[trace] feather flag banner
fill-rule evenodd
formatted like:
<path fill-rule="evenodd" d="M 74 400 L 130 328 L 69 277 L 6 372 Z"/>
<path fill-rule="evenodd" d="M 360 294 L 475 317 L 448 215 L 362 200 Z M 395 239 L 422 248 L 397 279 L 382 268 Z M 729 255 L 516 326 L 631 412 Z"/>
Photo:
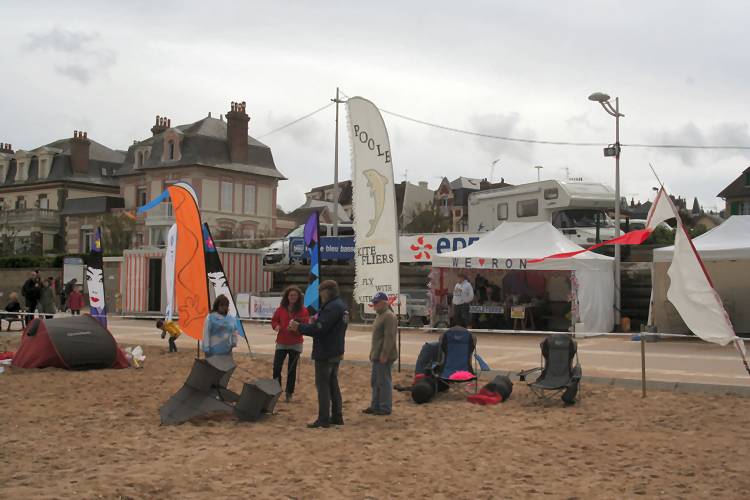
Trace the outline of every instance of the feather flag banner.
<path fill-rule="evenodd" d="M 317 312 L 320 308 L 319 288 L 320 282 L 320 239 L 319 216 L 318 212 L 313 212 L 309 217 L 304 227 L 304 240 L 310 256 L 310 271 L 308 281 L 308 285 L 305 291 L 304 300 L 304 306 L 313 313 Z"/>
<path fill-rule="evenodd" d="M 246 335 L 238 313 L 234 297 L 231 291 L 223 266 L 219 257 L 217 249 L 214 242 L 207 223 L 203 223 L 203 227 L 204 249 L 206 265 L 207 279 L 213 289 L 215 298 L 223 294 L 229 301 L 229 308 L 228 315 L 235 318 L 237 325 L 237 330 L 244 338 Z"/>
<path fill-rule="evenodd" d="M 167 239 L 167 245 L 165 257 L 165 275 L 166 297 L 165 318 L 170 321 L 173 319 L 174 305 L 174 285 L 175 267 L 177 236 L 177 225 L 173 224 L 170 228 Z"/>
<path fill-rule="evenodd" d="M 101 232 L 101 228 L 97 228 L 91 244 L 90 252 L 87 260 L 86 275 L 86 281 L 89 297 L 90 313 L 102 326 L 107 327 L 107 315 L 103 276 L 103 253 Z"/>
<path fill-rule="evenodd" d="M 202 226 L 197 196 L 192 186 L 184 182 L 178 182 L 171 185 L 155 199 L 138 209 L 138 214 L 143 213 L 171 198 L 178 237 L 175 248 L 174 287 L 175 312 L 179 317 L 180 326 L 184 332 L 194 339 L 201 340 L 203 336 L 203 323 L 209 311 L 208 295 Z"/>
<path fill-rule="evenodd" d="M 398 300 L 400 283 L 399 268 L 399 243 L 394 179 L 389 137 L 381 114 L 373 103 L 361 97 L 354 97 L 347 100 L 352 163 L 353 205 L 355 237 L 355 287 L 354 298 L 358 304 L 367 304 L 377 292 L 385 292 L 392 302 Z"/>

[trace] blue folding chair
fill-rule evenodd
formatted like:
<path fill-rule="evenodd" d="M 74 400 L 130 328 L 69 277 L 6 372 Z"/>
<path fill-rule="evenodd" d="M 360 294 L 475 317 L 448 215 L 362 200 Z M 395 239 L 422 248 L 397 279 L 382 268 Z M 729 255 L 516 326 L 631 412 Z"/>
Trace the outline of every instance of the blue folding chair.
<path fill-rule="evenodd" d="M 432 371 L 437 383 L 450 384 L 473 382 L 478 380 L 478 371 L 490 371 L 490 367 L 476 352 L 476 337 L 463 327 L 454 326 L 442 334 L 439 341 L 440 351 L 438 361 L 433 364 Z M 472 378 L 463 380 L 455 380 L 451 378 L 455 373 L 463 371 L 472 373 Z M 477 383 L 474 390 L 478 390 Z"/>

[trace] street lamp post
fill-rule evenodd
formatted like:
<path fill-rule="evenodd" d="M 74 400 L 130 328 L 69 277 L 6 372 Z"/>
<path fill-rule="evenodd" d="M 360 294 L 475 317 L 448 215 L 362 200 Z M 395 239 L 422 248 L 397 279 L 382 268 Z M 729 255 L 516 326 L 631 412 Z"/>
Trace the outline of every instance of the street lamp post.
<path fill-rule="evenodd" d="M 604 93 L 598 92 L 589 95 L 589 100 L 599 103 L 606 112 L 615 118 L 615 142 L 614 147 L 605 148 L 604 155 L 607 157 L 615 156 L 615 237 L 619 237 L 621 233 L 620 224 L 621 217 L 620 210 L 620 157 L 621 147 L 619 137 L 619 118 L 625 116 L 619 110 L 619 97 L 615 97 L 614 107 L 610 100 L 610 96 Z M 619 244 L 615 244 L 615 250 L 614 254 L 615 262 L 615 274 L 614 278 L 615 284 L 615 321 L 616 325 L 620 325 L 621 311 L 621 248 Z"/>

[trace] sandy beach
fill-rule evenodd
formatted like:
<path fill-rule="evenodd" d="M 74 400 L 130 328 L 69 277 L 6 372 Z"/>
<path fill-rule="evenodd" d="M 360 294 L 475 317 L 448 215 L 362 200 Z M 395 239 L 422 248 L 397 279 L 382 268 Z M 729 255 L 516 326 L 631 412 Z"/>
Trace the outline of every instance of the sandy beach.
<path fill-rule="evenodd" d="M 748 425 L 750 399 L 731 396 L 653 392 L 644 401 L 638 392 L 589 384 L 583 387 L 583 400 L 574 407 L 537 404 L 526 387 L 517 383 L 510 401 L 492 408 L 469 405 L 460 391 L 453 390 L 427 405 L 416 406 L 406 394 L 394 393 L 394 414 L 386 418 L 360 414 L 369 402 L 369 368 L 357 365 L 342 365 L 341 374 L 346 426 L 328 429 L 306 429 L 305 424 L 314 419 L 316 410 L 312 365 L 306 352 L 294 403 L 279 402 L 273 415 L 258 423 L 240 423 L 229 417 L 165 427 L 160 426 L 158 408 L 182 384 L 190 368 L 195 352 L 184 350 L 173 356 L 160 347 L 148 347 L 145 368 L 75 372 L 59 370 L 8 370 L 0 376 L 0 498 L 8 498 L 236 498 L 407 498 L 414 497 L 457 498 L 631 498 L 637 496 L 679 498 L 741 498 L 750 487 L 746 466 L 750 457 L 750 438 L 742 427 Z M 241 381 L 270 376 L 270 358 L 240 355 L 232 386 L 237 390 Z M 408 383 L 412 376 L 407 372 L 394 375 L 394 382 Z"/>

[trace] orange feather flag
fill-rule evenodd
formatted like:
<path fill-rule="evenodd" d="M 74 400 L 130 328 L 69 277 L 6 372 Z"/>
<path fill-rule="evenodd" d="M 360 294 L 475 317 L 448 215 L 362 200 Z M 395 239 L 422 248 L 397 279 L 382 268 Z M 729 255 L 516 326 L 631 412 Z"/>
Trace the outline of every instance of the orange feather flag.
<path fill-rule="evenodd" d="M 167 187 L 171 199 L 178 232 L 175 259 L 175 271 L 174 292 L 177 312 L 182 330 L 188 335 L 198 340 L 202 339 L 204 321 L 209 312 L 208 293 L 201 221 L 196 195 L 191 186 L 185 183 L 177 183 Z"/>

